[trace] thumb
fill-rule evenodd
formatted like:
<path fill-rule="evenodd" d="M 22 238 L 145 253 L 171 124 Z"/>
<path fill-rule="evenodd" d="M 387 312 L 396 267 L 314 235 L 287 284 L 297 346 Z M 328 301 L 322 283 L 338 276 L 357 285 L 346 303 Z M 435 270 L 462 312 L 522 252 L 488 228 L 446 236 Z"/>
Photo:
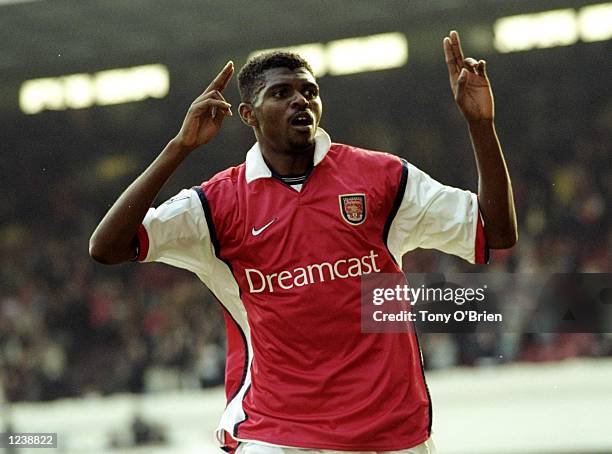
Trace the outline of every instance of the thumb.
<path fill-rule="evenodd" d="M 466 83 L 467 82 L 468 70 L 465 68 L 463 68 L 460 73 L 458 77 L 457 82 L 459 87 L 463 87 Z"/>
<path fill-rule="evenodd" d="M 455 99 L 458 100 L 463 98 L 466 90 L 467 81 L 468 77 L 468 70 L 465 68 L 463 68 L 460 73 L 457 79 L 457 87 L 455 93 Z"/>
<path fill-rule="evenodd" d="M 478 73 L 485 78 L 488 79 L 487 69 L 486 62 L 485 60 L 480 60 L 478 63 Z"/>

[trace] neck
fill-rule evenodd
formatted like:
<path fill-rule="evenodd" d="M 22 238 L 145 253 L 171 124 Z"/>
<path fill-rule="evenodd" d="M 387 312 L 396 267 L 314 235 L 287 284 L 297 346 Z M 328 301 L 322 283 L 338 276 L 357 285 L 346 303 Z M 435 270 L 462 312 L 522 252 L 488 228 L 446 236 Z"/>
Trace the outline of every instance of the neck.
<path fill-rule="evenodd" d="M 266 163 L 271 170 L 278 175 L 285 176 L 299 176 L 304 174 L 311 168 L 313 164 L 315 145 L 313 144 L 307 148 L 303 149 L 284 151 L 277 151 L 264 146 L 260 142 L 260 149 Z"/>

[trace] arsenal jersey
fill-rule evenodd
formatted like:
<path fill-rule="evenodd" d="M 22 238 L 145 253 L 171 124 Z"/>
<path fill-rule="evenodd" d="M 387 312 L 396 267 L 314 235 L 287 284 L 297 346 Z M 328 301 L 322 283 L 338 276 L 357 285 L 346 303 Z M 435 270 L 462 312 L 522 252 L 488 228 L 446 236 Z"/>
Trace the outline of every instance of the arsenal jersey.
<path fill-rule="evenodd" d="M 216 433 L 221 444 L 230 447 L 240 440 L 290 447 L 341 450 L 397 451 L 415 446 L 429 438 L 431 426 L 431 404 L 424 377 L 419 346 L 415 333 L 361 333 L 360 277 L 372 273 L 400 273 L 402 255 L 415 248 L 435 248 L 475 263 L 484 263 L 486 248 L 477 197 L 472 193 L 440 184 L 419 169 L 393 155 L 335 143 L 319 127 L 312 171 L 303 185 L 297 189 L 272 176 L 256 143 L 248 153 L 244 164 L 223 171 L 197 187 L 184 190 L 159 207 L 148 212 L 139 231 L 139 260 L 164 262 L 194 272 L 219 300 L 225 312 L 228 345 L 226 375 L 227 404 Z"/>

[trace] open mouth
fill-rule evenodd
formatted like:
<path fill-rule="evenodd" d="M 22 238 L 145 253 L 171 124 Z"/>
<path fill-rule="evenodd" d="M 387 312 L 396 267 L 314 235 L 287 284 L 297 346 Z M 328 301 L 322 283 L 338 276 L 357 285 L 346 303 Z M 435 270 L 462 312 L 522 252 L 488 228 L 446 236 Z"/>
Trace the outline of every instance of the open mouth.
<path fill-rule="evenodd" d="M 290 121 L 290 124 L 298 129 L 305 129 L 303 130 L 310 129 L 314 124 L 314 120 L 311 114 L 307 112 L 303 111 L 304 112 L 299 112 L 292 117 Z"/>

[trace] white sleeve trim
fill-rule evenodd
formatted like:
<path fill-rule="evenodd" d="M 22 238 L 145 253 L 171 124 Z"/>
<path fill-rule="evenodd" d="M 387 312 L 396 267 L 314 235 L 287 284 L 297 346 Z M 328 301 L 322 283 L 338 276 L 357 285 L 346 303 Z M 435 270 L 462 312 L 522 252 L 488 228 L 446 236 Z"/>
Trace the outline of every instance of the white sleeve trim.
<path fill-rule="evenodd" d="M 210 264 L 215 255 L 210 238 L 210 234 L 200 199 L 195 190 L 185 189 L 158 207 L 149 209 L 142 223 L 148 238 L 148 251 L 142 261 L 147 262 L 157 261 L 188 270 L 200 274 L 208 274 L 210 270 Z"/>
<path fill-rule="evenodd" d="M 472 192 L 444 185 L 435 180 L 412 164 L 408 164 L 407 182 L 401 204 L 391 226 L 387 242 L 389 249 L 397 262 L 401 264 L 402 255 L 417 248 L 435 249 L 461 257 L 471 263 L 475 263 L 475 247 L 477 227 L 480 220 L 477 195 Z"/>

